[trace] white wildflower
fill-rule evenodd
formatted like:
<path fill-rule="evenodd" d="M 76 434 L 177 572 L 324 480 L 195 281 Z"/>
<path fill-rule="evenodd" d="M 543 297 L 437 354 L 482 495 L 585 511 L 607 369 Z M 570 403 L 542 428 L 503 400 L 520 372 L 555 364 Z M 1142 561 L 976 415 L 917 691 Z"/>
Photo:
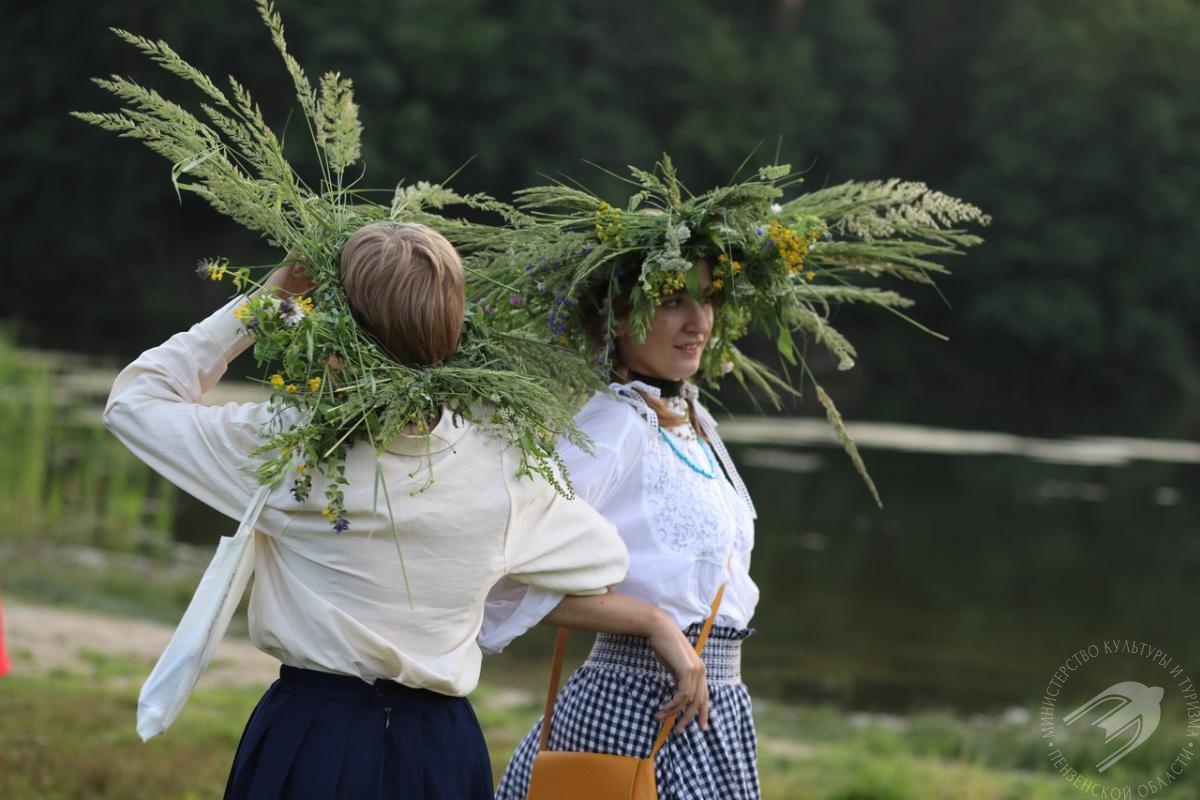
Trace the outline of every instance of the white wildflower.
<path fill-rule="evenodd" d="M 304 308 L 300 303 L 289 300 L 285 300 L 280 303 L 279 310 L 281 314 L 283 322 L 290 327 L 295 327 L 302 321 L 306 313 Z"/>

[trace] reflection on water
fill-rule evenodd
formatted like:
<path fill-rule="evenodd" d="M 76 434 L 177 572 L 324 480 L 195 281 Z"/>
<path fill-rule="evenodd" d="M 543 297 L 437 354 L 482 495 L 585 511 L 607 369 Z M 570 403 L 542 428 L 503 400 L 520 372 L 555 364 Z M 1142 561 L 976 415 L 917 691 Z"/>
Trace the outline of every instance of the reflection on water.
<path fill-rule="evenodd" d="M 1011 455 L 1052 463 L 1119 466 L 1138 460 L 1200 464 L 1200 443 L 1186 441 L 1156 440 L 1106 436 L 1084 436 L 1061 439 L 1038 438 L 993 432 L 954 430 L 887 423 L 858 422 L 848 425 L 848 429 L 860 448 L 954 455 Z M 719 427 L 725 441 L 749 444 L 838 446 L 828 423 L 820 419 L 790 418 L 785 420 L 766 418 L 746 418 L 727 421 Z"/>

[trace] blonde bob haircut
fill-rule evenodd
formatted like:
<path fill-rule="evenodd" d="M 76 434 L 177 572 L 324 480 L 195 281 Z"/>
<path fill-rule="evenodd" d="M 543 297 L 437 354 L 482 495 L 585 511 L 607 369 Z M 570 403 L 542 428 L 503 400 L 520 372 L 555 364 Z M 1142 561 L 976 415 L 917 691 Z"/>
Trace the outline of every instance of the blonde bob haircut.
<path fill-rule="evenodd" d="M 457 348 L 465 312 L 464 270 L 456 250 L 442 235 L 427 226 L 411 223 L 376 222 L 366 225 L 350 236 L 342 251 L 340 265 L 343 286 L 351 307 L 360 323 L 398 362 L 416 366 L 432 366 L 449 358 Z"/>

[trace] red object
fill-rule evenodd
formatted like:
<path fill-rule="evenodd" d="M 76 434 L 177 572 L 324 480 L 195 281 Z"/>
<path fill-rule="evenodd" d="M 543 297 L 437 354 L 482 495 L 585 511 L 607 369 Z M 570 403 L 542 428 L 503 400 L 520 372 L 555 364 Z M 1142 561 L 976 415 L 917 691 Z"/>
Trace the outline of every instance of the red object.
<path fill-rule="evenodd" d="M 4 642 L 3 615 L 2 603 L 0 603 L 0 678 L 8 673 L 9 669 L 9 662 Z"/>

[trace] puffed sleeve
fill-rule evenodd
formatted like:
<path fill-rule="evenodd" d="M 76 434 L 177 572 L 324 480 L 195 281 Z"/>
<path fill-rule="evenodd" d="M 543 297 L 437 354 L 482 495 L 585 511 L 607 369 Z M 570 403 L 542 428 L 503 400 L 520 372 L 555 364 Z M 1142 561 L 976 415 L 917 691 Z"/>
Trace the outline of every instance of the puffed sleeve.
<path fill-rule="evenodd" d="M 594 442 L 594 453 L 590 454 L 565 441 L 559 443 L 559 451 L 568 469 L 578 499 L 567 504 L 586 507 L 593 520 L 599 519 L 607 534 L 617 535 L 611 524 L 593 509 L 602 507 L 613 495 L 628 472 L 629 465 L 636 463 L 643 445 L 638 436 L 636 413 L 620 402 L 597 396 L 580 414 L 577 423 Z M 599 592 L 565 591 L 521 578 L 514 574 L 504 579 L 491 590 L 486 601 L 484 621 L 477 641 L 485 652 L 495 653 L 539 623 L 568 594 L 591 594 Z M 623 566 L 619 577 L 604 586 L 616 584 L 625 576 Z M 588 548 L 596 547 L 596 541 L 585 538 Z M 535 535 L 549 537 L 549 532 Z M 568 503 L 559 497 L 557 502 Z"/>
<path fill-rule="evenodd" d="M 645 445 L 644 424 L 636 411 L 628 403 L 603 395 L 597 395 L 584 408 L 576 419 L 577 426 L 594 442 L 594 452 L 589 453 L 564 440 L 559 443 L 558 450 L 566 466 L 577 495 L 593 507 L 602 511 L 614 496 L 634 465 L 643 457 Z"/>
<path fill-rule="evenodd" d="M 102 418 L 107 428 L 142 461 L 182 489 L 232 518 L 240 518 L 258 487 L 257 462 L 248 454 L 263 442 L 262 432 L 274 413 L 266 403 L 230 403 L 223 406 L 201 406 L 202 395 L 219 381 L 229 362 L 252 343 L 232 311 L 246 298 L 239 296 L 196 326 L 143 353 L 120 373 L 115 381 Z"/>

